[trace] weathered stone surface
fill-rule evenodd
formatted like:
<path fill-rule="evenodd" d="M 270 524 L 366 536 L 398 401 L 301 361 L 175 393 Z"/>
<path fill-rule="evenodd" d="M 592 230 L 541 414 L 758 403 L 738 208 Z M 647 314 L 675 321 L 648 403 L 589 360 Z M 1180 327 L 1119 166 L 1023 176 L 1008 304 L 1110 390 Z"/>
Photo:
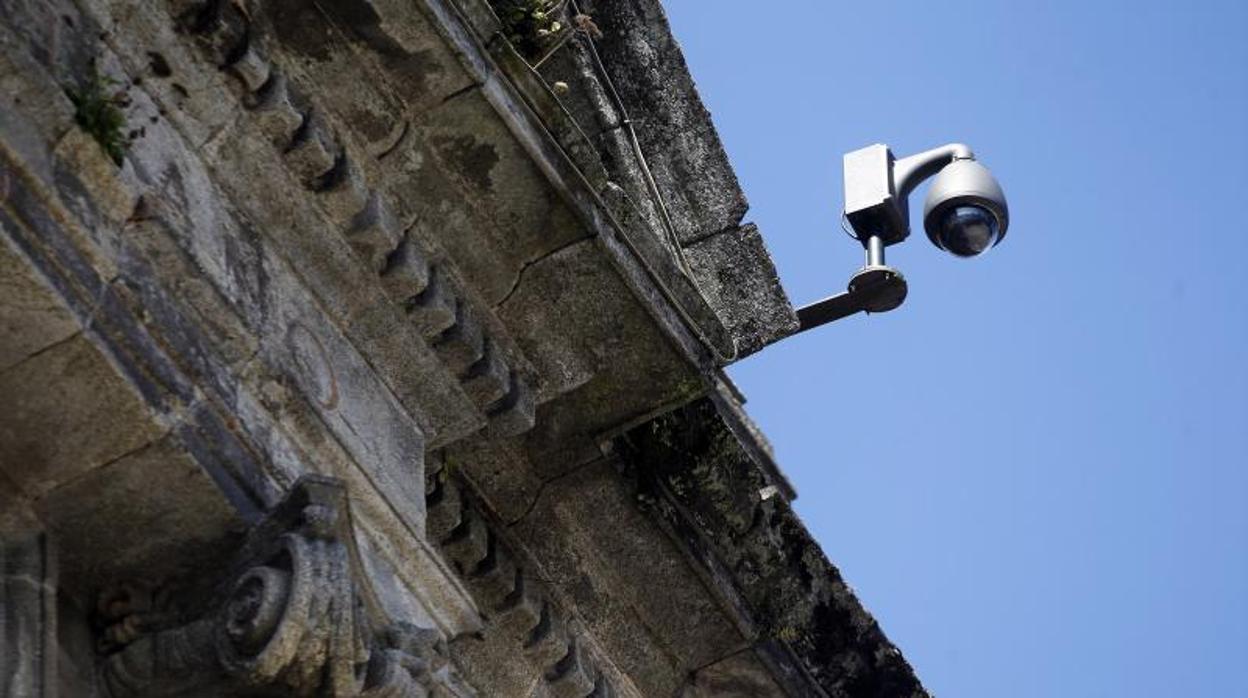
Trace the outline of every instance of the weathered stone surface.
<path fill-rule="evenodd" d="M 42 527 L 30 506 L 30 498 L 8 478 L 4 471 L 0 469 L 0 535 L 14 532 L 39 531 Z"/>
<path fill-rule="evenodd" d="M 663 341 L 657 334 L 650 317 L 629 301 L 629 291 L 597 249 L 594 241 L 585 241 L 567 247 L 536 262 L 526 270 L 516 289 L 499 309 L 500 314 L 545 381 L 541 401 L 572 391 L 601 374 L 610 374 L 615 379 L 648 390 L 658 386 L 651 379 L 661 363 Z M 643 342 L 653 351 L 635 352 L 631 349 Z M 671 371 L 683 371 L 684 367 L 677 368 L 676 357 L 672 356 Z M 616 395 L 622 401 L 629 395 Z"/>
<path fill-rule="evenodd" d="M 168 203 L 167 212 L 185 247 L 223 289 L 226 298 L 238 304 L 253 332 L 272 332 L 265 326 L 268 303 L 285 301 L 291 271 L 337 319 L 347 329 L 350 340 L 369 357 L 407 409 L 433 437 L 460 435 L 484 422 L 414 329 L 401 328 L 402 307 L 388 299 L 377 280 L 386 240 L 398 243 L 390 216 L 362 217 L 363 229 L 337 225 L 345 199 L 336 195 L 334 186 L 300 195 L 298 189 L 306 183 L 283 155 L 284 144 L 274 149 L 259 120 L 246 119 L 248 102 L 232 93 L 230 84 L 201 79 L 203 92 L 216 94 L 215 109 L 231 106 L 235 125 L 211 131 L 200 151 L 191 154 L 193 140 L 215 117 L 216 112 L 193 103 L 177 105 L 177 83 L 217 69 L 187 55 L 179 59 L 177 78 L 149 79 L 131 93 L 136 108 L 145 113 L 162 112 L 169 119 L 148 125 L 146 136 L 132 147 L 130 157 L 160 199 Z M 143 22 L 116 28 L 130 38 L 116 42 L 125 63 L 138 70 L 147 65 L 143 34 L 128 32 L 150 28 Z M 324 141 L 342 134 L 325 112 L 314 137 L 335 152 L 348 141 Z M 307 96 L 296 98 L 296 87 L 287 80 L 282 85 L 301 124 L 311 105 Z M 349 243 L 361 235 L 382 249 L 358 259 Z M 265 296 L 270 279 L 281 279 L 275 294 Z M 178 48 L 196 45 L 183 37 L 171 41 Z M 250 220 L 236 220 L 235 206 L 244 210 Z M 384 217 L 388 226 L 373 224 Z M 145 23 L 160 13 L 148 13 Z"/>
<path fill-rule="evenodd" d="M 688 551 L 714 583 L 713 587 L 727 604 L 738 609 L 742 621 L 758 639 L 778 650 L 769 653 L 771 661 L 800 662 L 828 696 L 928 696 L 905 660 L 863 608 L 783 498 L 763 494 L 770 483 L 721 418 L 711 400 L 700 400 L 629 432 L 619 443 L 625 461 L 639 484 L 639 489 L 672 535 L 686 542 Z M 778 679 L 787 672 L 772 672 Z"/>
<path fill-rule="evenodd" d="M 631 0 L 626 2 L 588 3 L 583 7 L 604 31 L 596 43 L 607 72 L 601 75 L 583 37 L 578 37 L 543 70 L 552 79 L 564 79 L 577 86 L 563 100 L 598 146 L 609 174 L 628 195 L 615 207 L 616 215 L 626 220 L 638 239 L 648 236 L 666 247 L 671 255 L 685 254 L 701 292 L 734 336 L 740 358 L 794 331 L 797 323 L 755 227 L 739 225 L 748 206 L 685 66 L 678 46 L 670 35 L 658 0 Z M 609 80 L 631 116 L 631 127 L 623 122 L 613 97 L 603 83 Z M 645 160 L 638 157 L 632 138 L 635 132 Z M 733 277 L 734 285 L 723 283 L 726 276 Z M 714 244 L 703 244 L 709 238 L 718 238 Z"/>
<path fill-rule="evenodd" d="M 330 98 L 326 105 L 356 132 L 372 154 L 383 153 L 407 118 L 431 108 L 472 83 L 455 55 L 425 18 L 409 4 L 393 0 L 348 0 L 323 7 L 299 2 L 264 3 L 252 16 L 255 35 L 262 37 L 283 69 L 299 76 Z"/>
<path fill-rule="evenodd" d="M 816 574 L 754 538 L 775 512 L 753 500 L 777 475 L 748 425 L 729 424 L 726 476 L 693 455 L 681 464 L 706 500 L 654 492 L 657 475 L 602 458 L 635 428 L 721 386 L 719 365 L 787 333 L 793 318 L 756 230 L 739 224 L 744 202 L 655 0 L 583 3 L 606 33 L 600 45 L 677 226 L 670 236 L 615 104 L 580 33 L 538 74 L 509 46 L 485 0 L 346 0 L 339 3 L 59 0 L 38 4 L 0 1 L 0 286 L 24 289 L 0 299 L 0 359 L 0 531 L 46 528 L 62 563 L 54 643 L 63 653 L 62 694 L 93 695 L 97 663 L 87 618 L 103 621 L 107 685 L 114 694 L 175 692 L 203 673 L 197 691 L 218 694 L 243 684 L 263 693 L 332 691 L 339 694 L 571 697 L 772 693 L 767 676 L 791 695 L 809 694 L 809 674 L 836 691 L 894 696 L 910 687 L 884 643 L 875 659 L 862 649 L 877 639 L 846 589 L 807 635 L 774 622 L 778 605 L 809 610 L 793 580 Z M 253 595 L 251 584 L 281 592 L 291 578 L 307 628 L 268 659 L 219 652 L 221 613 L 271 629 L 287 618 L 251 613 L 284 593 Z M 204 569 L 213 594 L 186 593 L 176 616 L 90 599 L 97 584 L 136 574 L 167 576 Z M 81 85 L 97 70 L 112 79 L 129 146 L 116 163 L 74 119 L 64 88 Z M 345 483 L 335 502 L 305 502 L 272 519 L 275 504 L 304 491 L 309 473 L 332 475 Z M 212 564 L 243 522 L 262 521 L 227 572 Z M 736 576 L 742 560 L 761 566 L 768 586 Z M 378 620 L 401 617 L 434 632 L 413 634 Z M 30 303 L 23 293 L 47 287 L 52 304 Z M 572 88 L 551 89 L 542 76 L 566 75 Z M 795 523 L 781 515 L 776 535 L 784 542 Z M 426 651 L 444 637 L 450 651 Z"/>
<path fill-rule="evenodd" d="M 520 439 L 500 439 L 491 441 L 477 440 L 460 443 L 447 448 L 446 457 L 453 467 L 465 471 L 479 489 L 479 494 L 493 511 L 505 522 L 517 521 L 529 510 L 542 488 L 544 482 L 528 461 Z"/>
<path fill-rule="evenodd" d="M 0 45 L 6 48 L 0 52 L 0 132 L 4 133 L 6 142 L 16 157 L 20 158 L 34 178 L 46 184 L 52 181 L 51 147 L 73 129 L 73 107 L 68 98 L 47 99 L 46 86 L 41 79 L 45 76 L 49 61 L 56 61 L 47 52 L 48 46 L 43 46 L 42 50 L 26 51 L 19 49 L 28 38 L 23 36 L 24 30 L 52 31 L 56 23 L 42 21 L 56 11 L 70 9 L 68 0 L 41 4 L 35 11 L 48 14 L 39 20 L 24 16 L 14 18 L 21 26 L 15 26 L 10 22 L 0 24 Z M 0 200 L 8 199 L 9 187 L 8 181 L 0 181 Z"/>
<path fill-rule="evenodd" d="M 514 370 L 509 373 L 506 392 L 503 397 L 486 408 L 489 423 L 485 432 L 488 437 L 494 439 L 516 436 L 527 432 L 533 428 L 536 417 L 536 394 L 526 379 Z"/>
<path fill-rule="evenodd" d="M 518 649 L 509 639 L 468 635 L 455 639 L 450 645 L 450 650 L 464 670 L 466 674 L 477 677 L 475 682 L 479 695 L 528 697 L 544 695 L 540 692 L 543 687 L 540 671 L 527 662 L 509 661 L 505 659 L 508 655 L 522 656 Z"/>
<path fill-rule="evenodd" d="M 603 32 L 599 50 L 610 77 L 636 123 L 637 134 L 655 178 L 670 209 L 682 244 L 737 226 L 749 207 L 707 112 L 700 99 L 681 52 L 670 31 L 660 0 L 599 0 L 582 4 Z"/>
<path fill-rule="evenodd" d="M 30 267 L 8 246 L 0 240 L 0 373 L 40 350 L 65 339 L 78 331 L 78 324 L 69 311 L 51 292 Z"/>
<path fill-rule="evenodd" d="M 303 120 L 303 117 L 290 91 L 288 77 L 276 73 L 252 100 L 252 108 L 258 129 L 274 147 L 284 148 L 290 143 Z"/>
<path fill-rule="evenodd" d="M 482 406 L 494 404 L 505 397 L 509 386 L 510 370 L 496 341 L 487 337 L 483 343 L 482 357 L 467 369 L 463 376 L 462 385 L 475 404 Z"/>
<path fill-rule="evenodd" d="M 303 392 L 311 398 L 312 408 L 345 448 L 393 502 L 392 506 L 418 531 L 424 518 L 423 485 L 424 436 L 391 393 L 381 384 L 373 371 L 352 349 L 349 343 L 321 318 L 311 313 L 289 318 L 287 334 L 281 345 L 272 345 L 272 359 L 287 369 Z"/>
<path fill-rule="evenodd" d="M 532 512 L 512 527 L 548 572 L 549 580 L 570 595 L 592 633 L 644 695 L 672 695 L 683 686 L 688 672 L 739 649 L 744 641 L 715 601 L 707 597 L 701 583 L 663 532 L 641 513 L 632 494 L 608 462 L 601 460 L 548 484 Z"/>
<path fill-rule="evenodd" d="M 303 476 L 284 499 L 250 530 L 219 570 L 199 582 L 215 590 L 196 599 L 194 594 L 162 593 L 162 586 L 151 582 L 124 583 L 101 592 L 96 616 L 103 626 L 99 640 L 102 682 L 110 696 L 266 694 L 270 695 L 425 696 L 431 690 L 447 690 L 437 672 L 446 666 L 441 633 L 389 615 L 381 606 L 357 547 L 346 491 L 337 480 Z"/>
<path fill-rule="evenodd" d="M 49 201 L 52 212 L 30 207 L 30 198 L 18 201 L 15 216 L 49 228 L 56 221 L 77 226 L 77 215 L 96 236 L 73 237 L 69 247 L 50 248 L 66 240 L 17 227 L 4 230 L 41 249 L 41 265 L 55 257 L 57 271 L 73 270 L 69 280 L 58 278 L 60 293 L 82 282 L 89 297 L 78 307 L 111 346 L 121 345 L 121 368 L 128 380 L 164 380 L 174 375 L 161 362 L 172 358 L 207 395 L 197 394 L 175 378 L 181 400 L 207 398 L 171 415 L 179 434 L 197 441 L 190 449 L 197 459 L 223 457 L 257 482 L 282 479 L 319 467 L 349 468 L 355 484 L 370 492 L 368 518 L 389 540 L 389 550 L 404 549 L 404 580 L 438 600 L 438 620 L 459 632 L 474 622 L 459 590 L 412 537 L 421 535 L 423 499 L 420 495 L 421 430 L 378 382 L 374 368 L 348 348 L 343 406 L 360 396 L 371 405 L 363 422 L 336 421 L 341 437 L 365 463 L 354 463 L 350 456 L 326 455 L 335 434 L 301 416 L 298 446 L 277 420 L 298 412 L 305 395 L 295 385 L 297 361 L 289 357 L 285 329 L 306 309 L 324 321 L 305 290 L 212 181 L 222 175 L 201 166 L 221 149 L 224 130 L 191 144 L 182 139 L 186 133 L 201 134 L 200 113 L 191 117 L 176 97 L 199 69 L 192 60 L 182 63 L 161 55 L 166 64 L 147 83 L 164 103 L 158 106 L 142 92 L 131 91 L 131 112 L 141 112 L 147 135 L 132 146 L 123 168 L 111 170 L 107 180 L 146 205 L 133 207 L 133 221 L 115 221 L 96 215 L 99 169 L 70 169 Z M 127 21 L 117 26 L 119 45 L 131 50 L 135 72 L 147 77 L 150 42 L 163 35 L 169 42 L 159 48 L 175 55 L 185 38 L 162 34 L 159 7 L 146 7 L 130 16 L 123 3 L 111 3 Z M 115 265 L 94 271 L 123 275 L 100 301 L 86 269 L 99 260 Z M 178 401 L 161 392 L 169 383 L 144 384 L 146 407 L 162 414 Z M 411 371 L 403 377 L 423 392 L 455 378 Z M 395 366 L 401 375 L 421 346 L 418 342 L 375 364 Z M 242 179 L 240 187 L 270 181 L 278 195 L 265 203 L 291 197 L 279 178 Z M 309 380 L 311 398 L 328 398 L 333 381 Z M 30 94 L 53 100 L 63 97 L 51 81 Z M 383 324 L 363 313 L 351 319 L 379 334 Z M 404 426 L 383 439 L 376 434 L 396 426 L 377 415 L 398 416 Z M 75 203 L 72 214 L 55 207 L 58 192 Z M 436 409 L 453 406 L 453 399 L 424 401 Z M 176 114 L 178 131 L 156 117 Z M 351 378 L 356 367 L 364 369 L 367 386 Z M 85 147 L 75 152 L 100 154 L 88 136 Z M 107 69 L 117 76 L 118 65 L 110 55 Z M 90 187 L 75 181 L 75 175 L 91 178 Z M 395 521 L 396 509 L 406 517 L 406 526 Z M 365 476 L 359 470 L 386 461 Z M 175 68 L 192 75 L 171 76 Z M 390 326 L 385 335 L 402 334 Z M 100 12 L 103 3 L 87 3 Z M 380 498 L 375 487 L 388 487 Z M 32 97 L 30 113 L 39 105 Z"/>
<path fill-rule="evenodd" d="M 232 547 L 231 531 L 238 532 L 244 523 L 201 468 L 187 456 L 175 439 L 168 437 L 88 473 L 40 497 L 35 507 L 56 542 L 63 590 L 79 598 L 91 598 L 102 583 L 122 579 L 159 579 L 182 576 L 198 571 Z"/>
<path fill-rule="evenodd" d="M 0 467 L 27 493 L 36 497 L 85 473 L 144 446 L 158 436 L 162 430 L 150 420 L 147 409 L 132 389 L 87 339 L 80 333 L 0 373 L 0 392 L 6 405 L 0 412 Z"/>
<path fill-rule="evenodd" d="M 746 650 L 726 658 L 716 663 L 698 670 L 694 676 L 693 684 L 682 693 L 682 698 L 783 698 L 788 695 L 771 677 L 770 672 L 751 651 Z"/>
<path fill-rule="evenodd" d="M 739 228 L 703 239 L 689 246 L 685 250 L 693 272 L 712 305 L 728 327 L 736 342 L 738 358 L 743 358 L 796 331 L 798 327 L 796 316 L 781 285 L 757 227 L 747 223 Z"/>
<path fill-rule="evenodd" d="M 56 578 L 54 556 L 47 537 L 37 530 L 0 530 L 0 696 L 38 696 L 54 694 L 58 685 Z"/>
<path fill-rule="evenodd" d="M 381 164 L 380 171 L 401 221 L 415 220 L 414 232 L 448 253 L 487 304 L 497 304 L 509 295 L 526 265 L 588 234 L 552 189 L 545 185 L 540 171 L 477 89 L 456 96 L 417 121 L 392 153 Z"/>

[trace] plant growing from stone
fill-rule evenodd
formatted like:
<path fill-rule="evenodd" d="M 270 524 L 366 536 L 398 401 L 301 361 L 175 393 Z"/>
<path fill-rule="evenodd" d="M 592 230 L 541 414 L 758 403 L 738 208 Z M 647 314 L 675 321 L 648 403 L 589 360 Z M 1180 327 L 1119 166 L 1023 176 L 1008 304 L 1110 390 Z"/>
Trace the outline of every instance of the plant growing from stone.
<path fill-rule="evenodd" d="M 490 0 L 490 4 L 495 13 L 503 24 L 506 37 L 521 55 L 531 61 L 541 56 L 547 47 L 551 45 L 566 27 L 559 19 L 563 12 L 565 0 Z"/>
<path fill-rule="evenodd" d="M 125 117 L 119 106 L 125 99 L 120 93 L 110 92 L 119 82 L 94 70 L 82 87 L 68 87 L 66 92 L 75 108 L 74 121 L 96 140 L 115 163 L 121 166 L 129 141 L 125 132 Z"/>

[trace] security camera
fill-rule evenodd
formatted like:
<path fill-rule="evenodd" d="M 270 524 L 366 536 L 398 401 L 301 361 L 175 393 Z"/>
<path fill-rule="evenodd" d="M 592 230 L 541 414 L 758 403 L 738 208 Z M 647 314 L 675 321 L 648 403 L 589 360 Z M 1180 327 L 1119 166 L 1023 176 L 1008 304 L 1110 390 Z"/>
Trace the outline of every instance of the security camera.
<path fill-rule="evenodd" d="M 976 256 L 999 243 L 1008 228 L 1008 209 L 1001 187 L 986 167 L 971 158 L 955 159 L 941 170 L 932 183 L 924 203 L 924 226 L 931 241 L 938 247 L 960 257 Z"/>
<path fill-rule="evenodd" d="M 861 311 L 882 313 L 900 306 L 909 290 L 902 273 L 885 264 L 884 248 L 905 240 L 910 233 L 908 196 L 922 181 L 935 176 L 924 205 L 924 228 L 934 245 L 959 257 L 974 257 L 999 243 L 1008 229 L 1008 208 L 1001 186 L 967 146 L 956 142 L 897 160 L 887 145 L 875 144 L 844 155 L 844 214 L 848 233 L 862 244 L 866 252 L 866 265 L 851 278 L 846 292 L 798 310 L 801 331 Z"/>

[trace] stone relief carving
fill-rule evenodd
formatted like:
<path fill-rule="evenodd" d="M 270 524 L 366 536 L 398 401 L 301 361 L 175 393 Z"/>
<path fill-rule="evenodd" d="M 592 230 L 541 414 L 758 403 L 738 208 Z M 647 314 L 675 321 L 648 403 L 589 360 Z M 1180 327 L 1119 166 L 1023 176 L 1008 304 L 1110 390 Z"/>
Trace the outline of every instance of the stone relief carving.
<path fill-rule="evenodd" d="M 440 693 L 441 670 L 446 667 L 446 647 L 438 631 L 391 620 L 381 608 L 363 570 L 354 542 L 345 488 L 335 480 L 311 475 L 300 479 L 287 497 L 248 533 L 227 576 L 215 586 L 199 614 L 182 614 L 156 593 L 136 584 L 108 590 L 101 596 L 99 612 L 106 624 L 99 642 L 104 656 L 101 683 L 110 696 L 184 695 L 193 696 L 221 695 L 358 696 L 373 698 L 419 698 Z"/>

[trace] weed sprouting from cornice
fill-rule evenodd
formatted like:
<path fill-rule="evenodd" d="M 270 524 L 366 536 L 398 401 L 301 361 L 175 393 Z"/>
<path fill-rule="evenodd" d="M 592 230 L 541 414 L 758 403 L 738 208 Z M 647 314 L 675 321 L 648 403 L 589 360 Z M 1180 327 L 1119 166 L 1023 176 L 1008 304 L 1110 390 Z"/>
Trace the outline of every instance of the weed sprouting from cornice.
<path fill-rule="evenodd" d="M 125 131 L 126 119 L 119 106 L 124 98 L 111 91 L 119 82 L 93 69 L 90 75 L 82 87 L 67 87 L 66 92 L 75 108 L 74 121 L 96 140 L 118 167 L 122 164 L 129 141 Z"/>
<path fill-rule="evenodd" d="M 565 0 L 490 0 L 490 5 L 502 23 L 504 34 L 520 54 L 531 62 L 541 56 L 545 50 L 566 28 L 559 18 L 562 14 Z"/>

